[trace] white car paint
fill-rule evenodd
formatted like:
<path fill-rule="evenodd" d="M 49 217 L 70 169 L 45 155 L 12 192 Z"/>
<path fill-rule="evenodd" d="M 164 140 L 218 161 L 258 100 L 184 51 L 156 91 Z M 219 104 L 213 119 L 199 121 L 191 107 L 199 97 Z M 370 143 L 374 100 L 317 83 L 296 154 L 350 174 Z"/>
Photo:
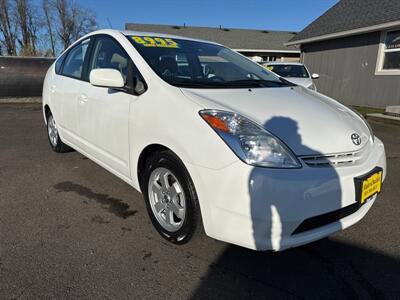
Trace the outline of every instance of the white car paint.
<path fill-rule="evenodd" d="M 158 76 L 124 35 L 149 35 L 168 38 L 178 38 L 170 35 L 100 30 L 80 39 L 77 43 L 98 34 L 110 35 L 123 47 L 143 76 L 148 88 L 144 94 L 137 96 L 122 92 L 110 92 L 107 88 L 94 86 L 89 83 L 56 74 L 54 64 L 46 75 L 43 91 L 43 110 L 50 109 L 54 115 L 61 140 L 140 191 L 137 168 L 140 155 L 150 145 L 158 144 L 169 148 L 182 160 L 194 183 L 198 195 L 204 229 L 207 235 L 220 240 L 258 250 L 272 249 L 277 251 L 317 240 L 356 223 L 366 214 L 376 199 L 372 197 L 360 209 L 345 217 L 328 224 L 296 234 L 292 232 L 306 219 L 340 209 L 356 203 L 354 178 L 368 173 L 376 167 L 383 168 L 383 179 L 386 174 L 386 160 L 384 146 L 378 138 L 373 138 L 366 124 L 358 115 L 334 100 L 303 87 L 220 89 L 179 88 L 169 84 Z M 292 150 L 302 165 L 296 169 L 281 169 L 252 166 L 242 161 L 198 114 L 202 109 L 214 109 L 238 113 L 265 128 L 275 135 Z M 339 160 L 340 154 L 353 155 L 358 159 L 354 164 L 338 165 L 327 167 L 313 167 L 307 164 L 306 159 L 329 155 Z M 350 137 L 353 132 L 360 133 L 362 145 L 355 146 Z"/>
<path fill-rule="evenodd" d="M 262 65 L 266 67 L 277 65 L 297 65 L 302 66 L 306 69 L 309 76 L 305 78 L 303 77 L 282 77 L 289 81 L 297 85 L 298 85 L 317 91 L 317 90 L 316 86 L 312 77 L 313 75 L 317 75 L 318 78 L 320 76 L 316 74 L 311 74 L 305 65 L 301 63 L 291 62 L 269 62 Z"/>

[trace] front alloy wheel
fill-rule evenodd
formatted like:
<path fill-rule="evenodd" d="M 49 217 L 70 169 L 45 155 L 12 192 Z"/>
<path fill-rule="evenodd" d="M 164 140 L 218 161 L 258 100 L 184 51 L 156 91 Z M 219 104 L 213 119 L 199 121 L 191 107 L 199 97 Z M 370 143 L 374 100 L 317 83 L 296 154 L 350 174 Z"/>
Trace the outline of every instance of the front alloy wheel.
<path fill-rule="evenodd" d="M 187 242 L 195 236 L 198 236 L 202 230 L 201 216 L 197 196 L 194 185 L 189 174 L 181 160 L 172 151 L 162 151 L 154 154 L 147 160 L 141 183 L 143 193 L 150 218 L 154 226 L 161 236 L 173 243 L 178 244 L 183 244 Z"/>
<path fill-rule="evenodd" d="M 151 209 L 159 224 L 165 229 L 171 232 L 176 232 L 182 227 L 186 213 L 185 196 L 180 183 L 172 173 L 172 172 L 165 168 L 157 168 L 151 173 L 149 183 L 148 191 Z"/>

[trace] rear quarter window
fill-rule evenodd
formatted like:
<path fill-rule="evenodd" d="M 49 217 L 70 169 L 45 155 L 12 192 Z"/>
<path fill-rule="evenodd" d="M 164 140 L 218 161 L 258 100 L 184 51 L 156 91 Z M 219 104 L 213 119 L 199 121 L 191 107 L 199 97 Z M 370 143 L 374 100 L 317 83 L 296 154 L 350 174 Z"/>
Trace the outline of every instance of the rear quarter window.
<path fill-rule="evenodd" d="M 55 65 L 55 73 L 57 74 L 61 74 L 61 72 L 63 64 L 64 61 L 66 56 L 67 56 L 67 52 L 66 52 L 57 59 Z"/>

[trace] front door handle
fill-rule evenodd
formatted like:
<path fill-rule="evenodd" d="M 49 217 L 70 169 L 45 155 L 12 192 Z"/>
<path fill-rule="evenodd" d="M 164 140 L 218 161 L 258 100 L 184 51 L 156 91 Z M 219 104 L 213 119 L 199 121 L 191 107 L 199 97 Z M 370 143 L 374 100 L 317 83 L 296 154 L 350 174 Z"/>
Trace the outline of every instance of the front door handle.
<path fill-rule="evenodd" d="M 88 98 L 86 95 L 83 94 L 79 96 L 78 99 L 81 104 L 83 104 L 87 102 Z"/>

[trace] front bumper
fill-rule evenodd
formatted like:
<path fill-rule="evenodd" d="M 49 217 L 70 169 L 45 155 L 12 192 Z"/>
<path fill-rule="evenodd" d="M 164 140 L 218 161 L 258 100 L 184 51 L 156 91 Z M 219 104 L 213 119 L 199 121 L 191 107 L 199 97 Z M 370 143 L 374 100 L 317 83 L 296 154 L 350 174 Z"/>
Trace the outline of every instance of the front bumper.
<path fill-rule="evenodd" d="M 386 159 L 384 146 L 380 140 L 376 138 L 373 146 L 365 159 L 360 165 L 339 167 L 310 167 L 305 165 L 300 169 L 273 169 L 254 167 L 247 165 L 240 161 L 236 162 L 225 168 L 218 170 L 204 168 L 193 165 L 187 165 L 189 171 L 195 184 L 200 203 L 205 231 L 211 237 L 234 244 L 257 250 L 273 250 L 277 251 L 311 242 L 320 239 L 354 224 L 363 218 L 375 201 L 375 196 L 353 213 L 332 223 L 313 229 L 299 233 L 293 234 L 297 227 L 306 219 L 338 210 L 356 203 L 354 178 L 365 174 L 378 166 L 384 169 L 383 179 L 386 174 Z"/>

